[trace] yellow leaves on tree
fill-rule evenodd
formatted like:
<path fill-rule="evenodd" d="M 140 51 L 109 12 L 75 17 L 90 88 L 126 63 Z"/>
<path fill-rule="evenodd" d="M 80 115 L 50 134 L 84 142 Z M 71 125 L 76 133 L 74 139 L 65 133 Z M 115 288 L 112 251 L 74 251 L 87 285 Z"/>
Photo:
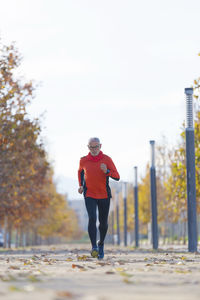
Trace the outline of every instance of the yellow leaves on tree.
<path fill-rule="evenodd" d="M 141 179 L 141 183 L 140 181 L 138 189 L 139 207 L 139 219 L 141 224 L 146 224 L 150 222 L 151 210 L 150 212 L 151 207 L 150 188 L 150 174 L 149 167 L 147 164 L 145 176 L 142 178 Z"/>
<path fill-rule="evenodd" d="M 46 157 L 47 156 L 40 135 L 41 131 L 40 120 L 36 119 L 31 120 L 27 112 L 27 106 L 33 98 L 33 94 L 35 89 L 32 82 L 24 82 L 14 76 L 15 70 L 20 64 L 21 58 L 14 44 L 7 46 L 0 44 L 0 187 L 0 219 L 4 226 L 10 228 L 13 226 L 21 230 L 29 230 L 36 227 L 37 221 L 47 217 L 49 222 L 51 214 L 53 221 L 49 227 L 51 232 L 67 234 L 73 231 L 76 223 L 72 223 L 73 213 L 67 208 L 66 203 L 62 196 L 56 193 L 52 178 L 49 164 Z"/>

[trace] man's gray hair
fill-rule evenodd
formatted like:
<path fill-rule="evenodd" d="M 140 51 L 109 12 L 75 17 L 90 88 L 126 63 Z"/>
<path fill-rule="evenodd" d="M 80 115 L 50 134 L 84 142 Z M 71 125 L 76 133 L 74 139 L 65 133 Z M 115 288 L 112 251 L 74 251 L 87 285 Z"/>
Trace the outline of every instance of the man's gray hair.
<path fill-rule="evenodd" d="M 96 142 L 100 144 L 100 139 L 97 137 L 91 137 L 88 142 L 89 145 L 91 142 Z"/>

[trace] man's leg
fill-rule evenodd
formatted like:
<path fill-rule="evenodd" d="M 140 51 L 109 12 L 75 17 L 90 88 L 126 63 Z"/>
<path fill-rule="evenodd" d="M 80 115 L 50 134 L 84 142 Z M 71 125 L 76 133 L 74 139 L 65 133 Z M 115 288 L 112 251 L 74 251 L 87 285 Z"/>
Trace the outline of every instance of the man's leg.
<path fill-rule="evenodd" d="M 98 199 L 97 206 L 98 204 L 99 221 L 100 224 L 99 225 L 100 238 L 99 245 L 103 245 L 104 244 L 104 240 L 108 229 L 108 218 L 110 203 L 110 198 L 106 199 Z"/>
<path fill-rule="evenodd" d="M 96 226 L 96 213 L 97 203 L 96 199 L 91 198 L 87 197 L 89 198 L 85 198 L 85 203 L 89 219 L 88 226 L 88 233 L 91 241 L 92 247 L 97 247 L 96 242 L 97 229 Z"/>

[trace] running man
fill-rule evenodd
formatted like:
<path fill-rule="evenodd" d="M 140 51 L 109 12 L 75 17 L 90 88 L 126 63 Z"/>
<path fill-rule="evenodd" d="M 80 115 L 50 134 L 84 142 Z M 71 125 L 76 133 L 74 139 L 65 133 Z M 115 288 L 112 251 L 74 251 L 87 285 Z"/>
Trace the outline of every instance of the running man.
<path fill-rule="evenodd" d="M 84 195 L 86 207 L 89 219 L 88 228 L 88 232 L 92 246 L 91 253 L 92 257 L 98 257 L 98 259 L 103 259 L 104 255 L 104 242 L 105 238 L 108 228 L 108 220 L 109 210 L 110 204 L 111 192 L 109 185 L 109 176 L 113 179 L 118 181 L 120 178 L 119 174 L 111 158 L 103 153 L 100 149 L 101 149 L 101 144 L 99 138 L 95 137 L 89 139 L 88 145 L 89 151 L 88 155 L 81 158 L 80 161 L 78 173 L 79 187 L 78 192 Z M 100 241 L 99 239 L 98 243 L 96 240 L 97 233 L 96 222 L 96 211 L 98 207 Z"/>

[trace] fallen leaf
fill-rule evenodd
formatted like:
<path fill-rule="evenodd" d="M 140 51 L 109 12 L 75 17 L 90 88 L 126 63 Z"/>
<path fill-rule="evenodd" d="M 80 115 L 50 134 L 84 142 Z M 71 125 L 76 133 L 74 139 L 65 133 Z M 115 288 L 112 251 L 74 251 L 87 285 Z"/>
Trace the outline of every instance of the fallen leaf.
<path fill-rule="evenodd" d="M 182 260 L 186 260 L 188 258 L 184 256 L 181 257 Z"/>
<path fill-rule="evenodd" d="M 24 260 L 24 265 L 32 265 L 33 263 L 33 261 L 31 260 L 26 260 L 25 262 Z"/>
<path fill-rule="evenodd" d="M 9 291 L 14 292 L 20 292 L 24 290 L 20 288 L 15 286 L 9 286 Z"/>
<path fill-rule="evenodd" d="M 127 283 L 125 284 L 131 284 L 135 282 L 131 281 L 127 278 L 123 278 L 123 282 Z"/>
<path fill-rule="evenodd" d="M 191 273 L 191 271 L 190 270 L 186 270 L 176 269 L 175 271 L 176 273 L 185 274 Z"/>
<path fill-rule="evenodd" d="M 64 298 L 73 298 L 74 296 L 71 292 L 67 291 L 59 291 L 58 293 L 57 291 L 57 296 Z"/>
<path fill-rule="evenodd" d="M 20 267 L 11 265 L 8 269 L 19 270 L 20 270 Z"/>
<path fill-rule="evenodd" d="M 30 258 L 34 261 L 35 261 L 39 259 L 39 257 L 35 255 L 34 256 Z"/>
<path fill-rule="evenodd" d="M 83 256 L 77 256 L 77 259 L 81 261 L 84 261 L 88 259 L 90 257 L 86 255 L 81 255 Z"/>
<path fill-rule="evenodd" d="M 115 263 L 117 263 L 121 265 L 123 265 L 127 262 L 126 261 L 120 260 Z"/>
<path fill-rule="evenodd" d="M 127 272 L 120 272 L 120 275 L 124 277 L 131 278 L 129 277 L 133 277 L 133 275 L 131 274 L 125 273 Z"/>
<path fill-rule="evenodd" d="M 29 275 L 28 277 L 29 281 L 33 282 L 37 282 L 41 281 L 41 280 L 37 278 L 37 277 L 33 275 Z"/>
<path fill-rule="evenodd" d="M 119 272 L 123 272 L 125 270 L 122 268 L 116 268 L 115 270 Z"/>
<path fill-rule="evenodd" d="M 103 266 L 110 265 L 110 263 L 102 262 L 96 262 L 97 265 Z"/>
<path fill-rule="evenodd" d="M 75 264 L 72 264 L 72 268 L 74 268 L 85 269 L 83 266 Z"/>

